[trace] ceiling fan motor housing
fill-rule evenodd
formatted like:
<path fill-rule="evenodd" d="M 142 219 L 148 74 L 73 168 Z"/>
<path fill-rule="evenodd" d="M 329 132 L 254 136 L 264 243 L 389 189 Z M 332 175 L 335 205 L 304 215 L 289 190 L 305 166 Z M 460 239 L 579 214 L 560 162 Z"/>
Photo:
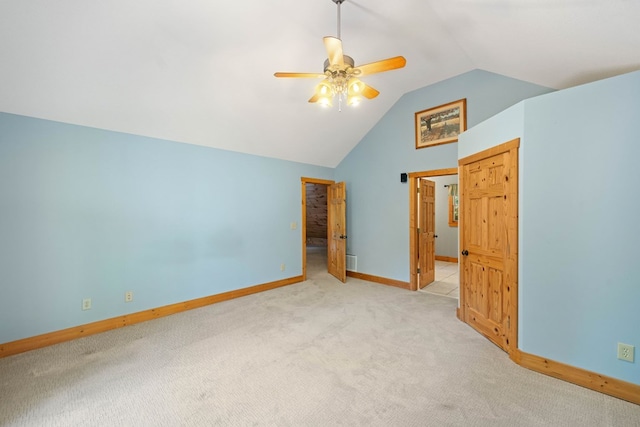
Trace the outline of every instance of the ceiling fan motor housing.
<path fill-rule="evenodd" d="M 354 68 L 354 63 L 355 65 L 354 59 L 347 55 L 343 55 L 343 58 L 344 66 L 339 69 L 334 67 L 334 69 L 331 68 L 331 65 L 328 58 L 324 62 L 324 72 L 326 73 L 327 71 L 331 72 L 338 71 L 345 71 L 349 68 Z"/>

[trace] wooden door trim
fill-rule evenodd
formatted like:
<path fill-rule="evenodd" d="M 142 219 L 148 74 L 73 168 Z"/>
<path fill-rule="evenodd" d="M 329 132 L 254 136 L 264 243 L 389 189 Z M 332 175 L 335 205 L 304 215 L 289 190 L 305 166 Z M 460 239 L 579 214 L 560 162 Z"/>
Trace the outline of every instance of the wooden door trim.
<path fill-rule="evenodd" d="M 505 269 L 507 277 L 511 277 L 508 306 L 508 321 L 510 326 L 506 334 L 507 346 L 506 351 L 511 356 L 515 354 L 518 349 L 518 233 L 518 205 L 519 201 L 518 192 L 519 161 L 518 154 L 521 139 L 517 138 L 458 160 L 460 170 L 466 165 L 504 153 L 510 153 L 515 170 L 510 172 L 511 182 L 510 188 L 516 193 L 511 193 L 509 206 L 508 221 L 506 225 L 510 243 L 514 244 L 515 248 L 510 251 L 512 257 Z M 464 299 L 464 293 L 461 274 L 459 309 L 458 317 L 464 322 L 466 318 L 466 307 Z M 463 212 L 464 188 L 464 174 L 460 174 L 459 179 L 459 192 L 460 212 Z M 464 232 L 465 226 L 464 221 L 459 221 L 459 248 L 463 247 Z"/>
<path fill-rule="evenodd" d="M 306 233 L 307 229 L 306 218 L 306 208 L 307 204 L 306 193 L 306 184 L 317 184 L 329 186 L 335 183 L 335 181 L 331 180 L 313 178 L 305 177 L 301 177 L 301 203 L 302 217 L 301 221 L 302 259 L 302 281 L 306 281 L 306 266 L 307 262 L 306 257 Z M 326 203 L 329 203 L 328 199 Z"/>
<path fill-rule="evenodd" d="M 555 361 L 535 355 L 517 350 L 509 356 L 513 361 L 519 365 L 534 371 L 599 392 L 640 405 L 640 385 L 635 384 L 597 373 Z"/>
<path fill-rule="evenodd" d="M 0 358 L 6 357 L 56 344 L 73 340 L 119 328 L 155 319 L 225 301 L 285 286 L 303 281 L 302 276 L 295 276 L 288 278 L 212 295 L 123 315 L 94 322 L 21 339 L 12 342 L 0 343 Z"/>
<path fill-rule="evenodd" d="M 488 149 L 468 156 L 463 158 L 459 159 L 458 163 L 459 167 L 471 163 L 509 151 L 513 149 L 519 148 L 520 142 L 520 138 L 516 138 L 499 145 L 489 148 Z"/>
<path fill-rule="evenodd" d="M 346 273 L 347 276 L 367 281 L 396 287 L 408 290 L 409 288 L 409 283 L 407 282 L 397 280 L 379 276 L 372 275 L 364 273 L 348 271 Z"/>
<path fill-rule="evenodd" d="M 418 288 L 417 266 L 418 268 L 417 249 L 418 242 L 417 235 L 417 185 L 418 179 L 423 178 L 439 176 L 458 175 L 458 168 L 452 168 L 441 169 L 418 172 L 412 172 L 408 174 L 409 178 L 409 226 L 410 262 L 410 276 L 409 289 L 415 292 Z"/>
<path fill-rule="evenodd" d="M 436 260 L 443 261 L 443 262 L 458 263 L 459 261 L 457 257 L 453 257 L 441 256 L 436 255 Z"/>

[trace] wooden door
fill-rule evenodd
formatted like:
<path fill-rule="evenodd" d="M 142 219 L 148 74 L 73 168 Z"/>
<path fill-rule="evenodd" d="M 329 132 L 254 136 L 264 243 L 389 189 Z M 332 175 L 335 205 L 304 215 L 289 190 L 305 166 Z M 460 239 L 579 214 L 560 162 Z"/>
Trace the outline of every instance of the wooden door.
<path fill-rule="evenodd" d="M 460 302 L 462 319 L 503 349 L 510 353 L 517 348 L 517 251 L 518 163 L 517 150 L 520 140 L 515 140 L 478 154 L 460 160 L 461 172 L 460 180 L 461 196 L 460 216 L 461 282 Z"/>
<path fill-rule="evenodd" d="M 425 179 L 420 179 L 419 194 L 419 211 L 418 242 L 419 288 L 422 288 L 433 282 L 435 278 L 435 182 Z"/>
<path fill-rule="evenodd" d="M 344 181 L 330 185 L 328 188 L 328 267 L 328 272 L 343 282 L 346 282 L 346 186 Z"/>

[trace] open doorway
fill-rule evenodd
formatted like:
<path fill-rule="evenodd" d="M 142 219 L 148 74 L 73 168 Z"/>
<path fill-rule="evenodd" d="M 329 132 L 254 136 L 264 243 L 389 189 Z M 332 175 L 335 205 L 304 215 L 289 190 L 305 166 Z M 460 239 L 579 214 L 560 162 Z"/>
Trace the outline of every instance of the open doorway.
<path fill-rule="evenodd" d="M 328 190 L 327 185 L 312 183 L 306 183 L 306 213 L 305 217 L 306 221 L 306 227 L 305 240 L 308 248 L 327 248 L 327 223 L 328 217 L 327 198 Z"/>
<path fill-rule="evenodd" d="M 435 225 L 435 236 L 433 249 L 435 256 L 434 275 L 430 282 L 424 287 L 418 286 L 421 291 L 455 298 L 459 298 L 459 290 L 460 278 L 458 264 L 458 242 L 459 238 L 457 216 L 457 193 L 458 175 L 446 175 L 426 178 L 422 178 L 421 181 L 427 180 L 434 183 Z M 419 212 L 421 207 L 419 202 L 418 206 Z M 418 217 L 421 217 L 420 211 Z"/>
<path fill-rule="evenodd" d="M 307 184 L 319 185 L 326 188 L 326 229 L 326 264 L 328 273 L 335 277 L 342 282 L 346 282 L 346 183 L 327 180 L 301 177 L 302 203 L 302 260 L 303 280 L 307 279 L 307 248 L 312 246 L 307 244 L 307 204 L 307 191 L 313 191 L 313 187 Z"/>
<path fill-rule="evenodd" d="M 327 201 L 329 184 L 308 181 L 303 183 L 304 190 L 303 201 L 303 228 L 302 228 L 304 244 L 304 269 L 305 280 L 308 273 L 311 278 L 327 270 L 328 238 L 328 203 Z"/>
<path fill-rule="evenodd" d="M 328 239 L 329 235 L 328 226 L 328 193 L 329 187 L 335 183 L 334 181 L 321 179 L 301 177 L 301 190 L 302 212 L 301 225 L 302 247 L 302 266 L 303 280 L 306 280 L 308 273 L 314 275 L 327 272 L 328 258 Z"/>
<path fill-rule="evenodd" d="M 421 289 L 427 292 L 458 298 L 459 290 L 458 243 L 458 231 L 456 218 L 450 210 L 456 209 L 456 205 L 451 203 L 451 195 L 457 187 L 458 173 L 458 168 L 451 168 L 420 172 L 410 173 L 410 290 L 417 290 Z M 420 187 L 424 187 L 421 194 Z"/>

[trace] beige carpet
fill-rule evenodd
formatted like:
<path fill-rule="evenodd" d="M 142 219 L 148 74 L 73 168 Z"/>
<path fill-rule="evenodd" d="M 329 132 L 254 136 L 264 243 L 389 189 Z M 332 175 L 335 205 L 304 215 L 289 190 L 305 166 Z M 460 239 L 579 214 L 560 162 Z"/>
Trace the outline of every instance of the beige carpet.
<path fill-rule="evenodd" d="M 343 285 L 313 265 L 309 271 L 309 281 L 7 358 L 0 359 L 0 426 L 148 426 L 267 425 L 290 426 L 442 426 L 446 425 L 483 426 L 640 426 L 639 406 L 532 372 L 513 364 L 503 352 L 455 318 L 456 299 L 399 289 L 352 279 Z M 318 254 L 310 254 L 310 264 L 323 260 Z"/>

